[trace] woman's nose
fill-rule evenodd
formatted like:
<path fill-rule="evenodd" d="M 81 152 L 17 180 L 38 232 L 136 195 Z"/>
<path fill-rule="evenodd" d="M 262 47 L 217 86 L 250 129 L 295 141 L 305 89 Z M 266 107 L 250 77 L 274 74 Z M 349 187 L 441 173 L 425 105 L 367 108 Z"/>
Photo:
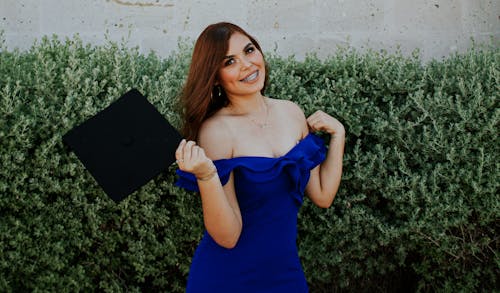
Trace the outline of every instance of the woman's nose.
<path fill-rule="evenodd" d="M 240 59 L 240 63 L 243 68 L 247 68 L 247 67 L 251 66 L 252 63 L 251 62 L 247 57 L 243 57 Z"/>

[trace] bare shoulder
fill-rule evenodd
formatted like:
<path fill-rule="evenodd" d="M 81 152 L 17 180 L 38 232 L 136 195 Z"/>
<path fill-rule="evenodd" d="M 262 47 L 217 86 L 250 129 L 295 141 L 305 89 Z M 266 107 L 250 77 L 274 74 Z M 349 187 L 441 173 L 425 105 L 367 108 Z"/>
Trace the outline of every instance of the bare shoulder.
<path fill-rule="evenodd" d="M 271 99 L 270 97 L 270 100 L 275 106 L 281 110 L 285 111 L 286 115 L 291 115 L 296 118 L 301 119 L 305 119 L 304 113 L 300 106 L 295 103 L 291 101 L 287 100 Z"/>
<path fill-rule="evenodd" d="M 309 132 L 305 115 L 303 111 L 300 106 L 293 102 L 288 100 L 270 99 L 274 106 L 275 105 L 278 112 L 283 113 L 283 117 L 280 117 L 280 119 L 285 119 L 283 120 L 288 121 L 289 125 L 295 125 L 299 128 L 303 138 L 308 132 Z"/>
<path fill-rule="evenodd" d="M 232 156 L 233 144 L 230 130 L 224 120 L 224 116 L 216 115 L 204 121 L 201 127 L 198 136 L 198 145 L 204 149 L 205 153 L 210 159 L 215 160 L 229 158 Z"/>

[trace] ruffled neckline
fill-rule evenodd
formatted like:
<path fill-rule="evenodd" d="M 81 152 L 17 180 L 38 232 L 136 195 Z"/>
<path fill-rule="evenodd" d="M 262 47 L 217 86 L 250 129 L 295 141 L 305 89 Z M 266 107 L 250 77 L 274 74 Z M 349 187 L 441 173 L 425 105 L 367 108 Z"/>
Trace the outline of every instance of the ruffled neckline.
<path fill-rule="evenodd" d="M 292 180 L 296 182 L 298 191 L 302 194 L 309 178 L 309 171 L 324 160 L 326 156 L 326 148 L 323 141 L 319 136 L 309 133 L 306 137 L 301 140 L 286 153 L 284 155 L 276 157 L 256 156 L 243 156 L 224 159 L 214 160 L 222 185 L 225 185 L 229 179 L 230 173 L 235 169 L 245 170 L 247 180 L 254 182 L 262 182 L 271 181 L 285 171 L 291 176 Z M 177 169 L 179 179 L 176 183 L 177 186 L 182 187 L 188 190 L 198 191 L 197 180 L 193 174 Z"/>
<path fill-rule="evenodd" d="M 213 162 L 216 164 L 234 160 L 256 159 L 269 160 L 278 160 L 288 156 L 297 149 L 309 139 L 318 138 L 317 136 L 312 133 L 310 133 L 300 140 L 284 154 L 280 156 L 275 157 L 263 156 L 259 156 L 255 155 L 255 156 L 250 155 L 234 157 L 230 158 L 214 160 Z"/>

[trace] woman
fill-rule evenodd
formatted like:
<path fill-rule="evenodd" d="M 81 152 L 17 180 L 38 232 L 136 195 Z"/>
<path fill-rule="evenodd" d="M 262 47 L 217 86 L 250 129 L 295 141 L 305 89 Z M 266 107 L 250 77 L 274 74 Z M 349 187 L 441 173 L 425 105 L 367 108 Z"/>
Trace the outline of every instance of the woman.
<path fill-rule="evenodd" d="M 257 41 L 238 26 L 228 23 L 217 23 L 207 27 L 199 37 L 195 45 L 188 77 L 181 98 L 184 109 L 184 134 L 187 139 L 180 143 L 176 152 L 180 178 L 177 184 L 187 189 L 198 191 L 201 197 L 204 222 L 206 230 L 193 258 L 188 280 L 187 292 L 307 292 L 307 285 L 300 263 L 296 247 L 297 217 L 304 193 L 318 206 L 326 208 L 331 205 L 340 183 L 345 132 L 342 124 L 334 118 L 322 112 L 318 111 L 306 119 L 301 109 L 290 101 L 272 99 L 263 95 L 268 72 L 262 51 Z M 324 131 L 331 134 L 328 152 L 322 140 L 308 131 Z"/>

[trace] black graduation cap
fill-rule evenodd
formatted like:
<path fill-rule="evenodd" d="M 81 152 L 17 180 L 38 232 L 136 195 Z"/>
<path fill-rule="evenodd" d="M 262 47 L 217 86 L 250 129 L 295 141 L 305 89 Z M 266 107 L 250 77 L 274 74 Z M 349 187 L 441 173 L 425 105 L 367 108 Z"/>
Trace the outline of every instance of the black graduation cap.
<path fill-rule="evenodd" d="M 63 136 L 63 142 L 73 150 L 79 159 L 103 189 L 115 202 L 119 202 L 168 168 L 175 160 L 175 151 L 182 138 L 178 132 L 137 89 L 132 89 L 99 113 L 71 130 Z"/>

